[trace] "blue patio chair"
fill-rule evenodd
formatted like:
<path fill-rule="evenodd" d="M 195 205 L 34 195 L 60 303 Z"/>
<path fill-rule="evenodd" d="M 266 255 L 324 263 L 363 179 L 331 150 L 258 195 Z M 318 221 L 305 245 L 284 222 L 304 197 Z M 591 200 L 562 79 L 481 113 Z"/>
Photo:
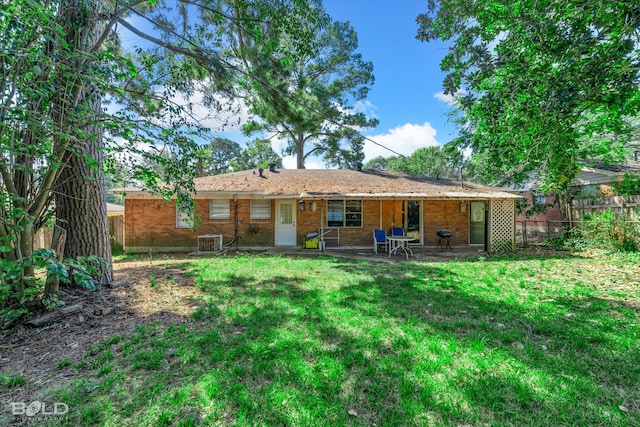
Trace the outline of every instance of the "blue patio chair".
<path fill-rule="evenodd" d="M 404 236 L 404 229 L 400 227 L 393 227 L 391 230 L 391 236 Z"/>
<path fill-rule="evenodd" d="M 385 252 L 388 251 L 389 246 L 389 242 L 387 241 L 386 232 L 385 230 L 381 230 L 377 229 L 373 231 L 374 245 L 374 253 L 378 254 L 377 253 L 377 250 L 379 245 L 384 245 L 385 251 Z"/>

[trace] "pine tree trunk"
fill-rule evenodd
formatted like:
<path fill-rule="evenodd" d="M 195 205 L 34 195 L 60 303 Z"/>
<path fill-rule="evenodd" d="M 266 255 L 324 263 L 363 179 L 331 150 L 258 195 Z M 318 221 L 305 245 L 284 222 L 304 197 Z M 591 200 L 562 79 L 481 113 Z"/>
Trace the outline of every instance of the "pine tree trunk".
<path fill-rule="evenodd" d="M 70 133 L 78 136 L 68 147 L 68 160 L 62 171 L 55 188 L 56 224 L 66 230 L 66 241 L 64 247 L 64 257 L 71 258 L 90 256 L 99 256 L 107 261 L 107 266 L 100 266 L 99 283 L 108 283 L 112 282 L 111 255 L 106 208 L 106 193 L 102 168 L 103 162 L 104 142 L 101 128 L 97 125 L 101 111 L 101 94 L 90 88 L 88 77 L 81 73 L 93 59 L 87 61 L 81 56 L 75 56 L 79 59 L 76 67 L 80 72 L 71 83 L 73 97 L 61 97 L 57 106 L 57 118 L 63 126 L 68 126 Z M 65 39 L 76 52 L 85 52 L 90 56 L 99 35 L 105 27 L 99 16 L 103 6 L 101 0 L 64 0 L 61 4 L 61 23 L 65 31 Z M 90 158 L 94 166 L 86 162 Z"/>
<path fill-rule="evenodd" d="M 83 154 L 72 153 L 66 166 L 62 172 L 56 188 L 56 194 L 55 198 L 57 225 L 63 228 L 66 232 L 66 239 L 64 247 L 64 255 L 67 259 L 94 255 L 105 259 L 108 265 L 101 267 L 100 277 L 95 278 L 102 283 L 111 283 L 112 279 L 111 260 L 111 253 L 106 205 L 106 193 L 102 168 L 104 143 L 100 129 L 85 129 L 92 138 L 86 141 L 82 148 L 86 156 L 94 160 L 100 167 L 96 168 L 91 166 L 87 163 Z M 98 107 L 101 102 L 97 101 Z"/>

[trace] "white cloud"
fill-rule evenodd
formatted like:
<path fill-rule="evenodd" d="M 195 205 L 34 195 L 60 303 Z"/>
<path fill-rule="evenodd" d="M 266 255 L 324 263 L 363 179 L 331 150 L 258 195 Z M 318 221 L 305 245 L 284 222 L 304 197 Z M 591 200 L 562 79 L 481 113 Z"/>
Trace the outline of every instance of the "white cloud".
<path fill-rule="evenodd" d="M 446 94 L 442 91 L 435 93 L 434 97 L 440 101 L 452 107 L 457 107 L 457 102 L 456 98 L 463 96 L 468 92 L 463 89 L 459 89 L 454 95 Z"/>
<path fill-rule="evenodd" d="M 357 113 L 363 113 L 366 117 L 371 118 L 378 118 L 375 112 L 378 108 L 368 100 L 360 100 L 355 103 L 353 107 L 353 111 Z"/>
<path fill-rule="evenodd" d="M 408 123 L 389 130 L 387 133 L 378 135 L 369 136 L 367 137 L 381 145 L 375 144 L 369 140 L 365 141 L 364 151 L 365 155 L 365 162 L 379 156 L 386 157 L 395 156 L 396 154 L 384 148 L 387 147 L 397 153 L 405 155 L 409 155 L 419 148 L 436 145 L 440 145 L 436 138 L 437 130 L 428 122 L 421 124 L 416 124 Z"/>
<path fill-rule="evenodd" d="M 188 120 L 197 122 L 214 132 L 235 131 L 240 131 L 242 126 L 249 120 L 248 107 L 239 99 L 231 100 L 217 94 L 214 98 L 221 108 L 209 107 L 204 105 L 204 95 L 200 92 L 195 92 L 193 96 L 188 99 L 178 96 L 172 100 L 177 104 L 185 107 L 185 113 L 188 117 Z"/>
<path fill-rule="evenodd" d="M 307 158 L 305 162 L 305 169 L 326 169 L 324 162 L 318 158 Z M 287 156 L 283 157 L 283 165 L 285 169 L 297 169 L 297 161 L 295 156 Z"/>

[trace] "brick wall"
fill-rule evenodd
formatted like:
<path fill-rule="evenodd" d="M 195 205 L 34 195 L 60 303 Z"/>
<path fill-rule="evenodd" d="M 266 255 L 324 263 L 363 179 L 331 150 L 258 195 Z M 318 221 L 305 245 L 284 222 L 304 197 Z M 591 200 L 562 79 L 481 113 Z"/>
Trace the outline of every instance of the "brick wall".
<path fill-rule="evenodd" d="M 559 204 L 555 200 L 555 196 L 549 194 L 546 198 L 546 204 L 550 205 L 545 212 L 536 214 L 530 217 L 527 217 L 523 214 L 518 214 L 516 220 L 517 224 L 522 224 L 523 221 L 526 221 L 528 226 L 542 226 L 546 227 L 548 221 L 558 221 L 562 220 L 561 210 Z M 527 201 L 529 207 L 533 206 L 533 195 L 531 191 L 528 191 L 521 194 Z"/>
<path fill-rule="evenodd" d="M 466 207 L 465 212 L 461 212 L 461 201 L 455 200 L 450 201 L 427 201 L 423 202 L 423 214 L 424 246 L 434 246 L 438 243 L 437 231 L 443 229 L 447 229 L 452 231 L 451 246 L 465 246 L 469 244 L 469 201 L 465 202 Z"/>
<path fill-rule="evenodd" d="M 226 243 L 230 242 L 235 234 L 235 225 L 236 203 L 230 199 L 230 218 L 219 220 L 209 219 L 209 199 L 195 199 L 196 213 L 200 218 L 199 228 L 194 231 L 176 227 L 176 205 L 172 202 L 164 202 L 158 199 L 126 199 L 125 204 L 125 250 L 130 252 L 154 250 L 163 251 L 173 250 L 182 251 L 197 249 L 197 236 L 204 234 L 222 234 Z M 338 229 L 340 246 L 373 246 L 373 230 L 381 228 L 389 232 L 392 227 L 401 227 L 403 221 L 402 200 L 363 200 L 363 227 Z M 469 239 L 468 228 L 469 202 L 466 202 L 466 212 L 461 212 L 460 201 L 423 201 L 424 245 L 435 246 L 438 240 L 436 230 L 449 229 L 453 231 L 452 245 L 467 245 Z M 271 220 L 250 220 L 251 200 L 242 199 L 237 201 L 238 219 L 237 234 L 240 238 L 238 244 L 245 247 L 273 246 L 275 242 L 275 201 L 271 201 Z M 311 201 L 305 199 L 305 208 L 302 212 L 296 209 L 297 237 L 297 244 L 302 246 L 306 233 L 319 231 L 320 227 L 321 204 L 323 202 L 326 222 L 326 201 L 316 201 L 316 211 L 311 211 Z M 337 236 L 336 231 L 327 235 L 328 238 Z"/>
<path fill-rule="evenodd" d="M 210 202 L 206 199 L 195 199 L 195 215 L 200 218 L 199 227 L 193 231 L 183 228 L 176 228 L 176 206 L 174 202 L 166 202 L 156 199 L 126 199 L 125 204 L 125 246 L 127 251 L 145 251 L 151 248 L 164 251 L 174 249 L 180 251 L 197 249 L 197 236 L 204 234 L 222 234 L 225 243 L 231 242 L 235 234 L 235 217 L 236 203 L 230 199 L 230 219 L 209 219 L 209 210 Z M 237 234 L 240 238 L 239 244 L 243 246 L 272 246 L 274 242 L 274 203 L 272 202 L 271 219 L 263 220 L 254 220 L 250 219 L 251 200 L 238 200 L 237 204 L 238 216 L 238 227 Z"/>

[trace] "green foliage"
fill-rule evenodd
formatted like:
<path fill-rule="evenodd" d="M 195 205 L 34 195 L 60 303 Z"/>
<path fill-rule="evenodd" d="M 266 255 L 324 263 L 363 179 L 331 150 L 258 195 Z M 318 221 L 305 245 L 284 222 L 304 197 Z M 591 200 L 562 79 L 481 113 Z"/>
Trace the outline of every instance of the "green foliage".
<path fill-rule="evenodd" d="M 231 162 L 232 169 L 236 171 L 254 169 L 258 168 L 267 169 L 270 164 L 275 164 L 277 168 L 283 168 L 282 157 L 273 150 L 270 140 L 259 138 L 247 143 L 247 147 L 243 149 L 238 157 Z"/>
<path fill-rule="evenodd" d="M 203 154 L 201 162 L 202 168 L 201 175 L 216 175 L 228 172 L 234 162 L 241 154 L 241 148 L 238 143 L 227 138 L 219 137 L 215 137 L 211 142 L 203 147 Z"/>
<path fill-rule="evenodd" d="M 243 130 L 246 135 L 265 132 L 286 139 L 289 143 L 284 153 L 297 156 L 298 168 L 304 167 L 305 160 L 312 155 L 322 156 L 329 165 L 341 167 L 352 167 L 363 160 L 363 138 L 357 130 L 375 126 L 378 122 L 353 108 L 353 103 L 365 98 L 374 80 L 372 63 L 363 60 L 357 49 L 357 35 L 348 22 L 333 22 L 323 9 L 320 2 L 313 1 L 306 7 L 295 7 L 289 10 L 287 19 L 292 26 L 304 29 L 303 33 L 308 42 L 302 44 L 284 31 L 288 26 L 279 29 L 271 24 L 255 24 L 253 29 L 259 31 L 260 36 L 267 35 L 270 41 L 281 48 L 266 56 L 261 38 L 256 38 L 255 33 L 242 28 L 236 28 L 228 34 L 227 41 L 242 59 L 245 78 L 242 84 L 243 94 L 253 119 L 243 125 Z"/>
<path fill-rule="evenodd" d="M 516 211 L 518 215 L 523 215 L 529 219 L 535 215 L 540 214 L 545 212 L 554 205 L 546 203 L 532 203 L 528 198 L 523 198 L 516 201 Z"/>
<path fill-rule="evenodd" d="M 603 157 L 621 159 L 631 131 L 629 117 L 637 116 L 640 106 L 640 69 L 637 65 L 639 52 L 637 35 L 640 30 L 640 10 L 633 0 L 590 0 L 586 1 L 562 0 L 529 1 L 459 0 L 430 0 L 425 13 L 417 17 L 420 27 L 417 38 L 424 41 L 441 40 L 449 42 L 449 52 L 440 64 L 446 75 L 443 84 L 446 93 L 457 97 L 460 134 L 455 143 L 485 156 L 486 173 L 503 183 L 524 181 L 534 172 L 538 172 L 548 190 L 566 190 L 579 170 L 579 159 Z"/>
<path fill-rule="evenodd" d="M 576 249 L 596 248 L 624 252 L 637 252 L 640 244 L 640 225 L 625 218 L 620 218 L 610 209 L 598 214 L 585 214 L 582 219 L 567 236 L 557 243 Z"/>
<path fill-rule="evenodd" d="M 387 170 L 417 175 L 423 175 L 435 178 L 448 179 L 460 179 L 464 161 L 460 152 L 451 145 L 439 146 L 420 147 L 409 156 L 393 156 L 388 158 L 378 157 L 366 163 L 364 167 L 367 168 Z"/>
<path fill-rule="evenodd" d="M 6 388 L 10 388 L 19 386 L 25 383 L 24 377 L 17 375 L 13 375 L 2 372 L 0 372 L 0 386 Z"/>
<path fill-rule="evenodd" d="M 37 249 L 30 257 L 17 262 L 13 262 L 0 258 L 0 324 L 8 323 L 27 314 L 44 291 L 45 283 L 50 283 L 55 280 L 68 284 L 72 284 L 91 290 L 95 290 L 97 283 L 96 278 L 101 267 L 107 263 L 104 259 L 92 256 L 75 259 L 65 259 L 61 262 L 57 261 L 55 252 L 50 249 Z M 41 300 L 45 308 L 52 309 L 60 304 L 56 296 L 50 296 Z M 22 275 L 28 267 L 33 267 L 34 271 L 42 273 L 35 276 L 26 278 Z M 30 286 L 22 287 L 15 285 L 27 282 Z"/>
<path fill-rule="evenodd" d="M 629 196 L 640 195 L 640 174 L 635 174 L 625 173 L 622 181 L 613 184 L 614 191 L 621 196 Z"/>

